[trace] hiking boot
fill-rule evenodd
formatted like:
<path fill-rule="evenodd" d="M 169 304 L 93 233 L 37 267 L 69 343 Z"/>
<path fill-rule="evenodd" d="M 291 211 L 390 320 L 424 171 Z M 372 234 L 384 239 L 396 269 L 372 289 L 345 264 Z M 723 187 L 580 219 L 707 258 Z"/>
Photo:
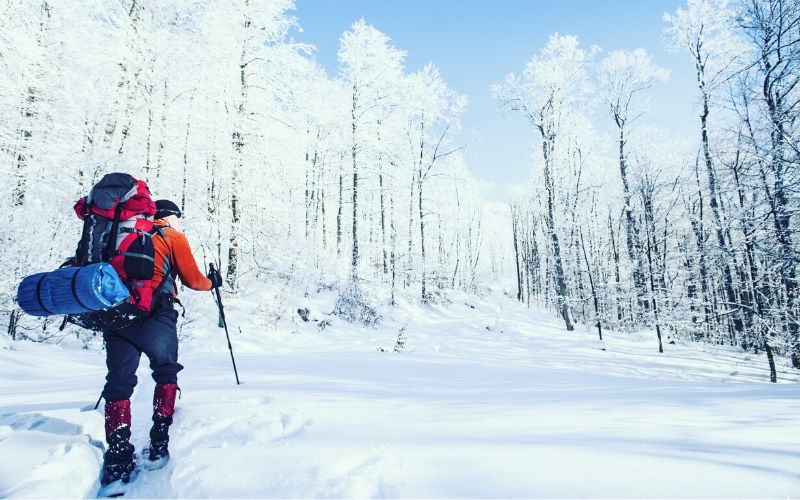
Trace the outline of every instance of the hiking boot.
<path fill-rule="evenodd" d="M 110 462 L 106 459 L 103 466 L 101 481 L 101 486 L 105 487 L 115 482 L 128 483 L 133 479 L 135 468 L 135 463 L 133 459 L 123 462 L 116 463 Z"/>
<path fill-rule="evenodd" d="M 153 419 L 153 425 L 150 431 L 150 443 L 146 451 L 148 459 L 152 462 L 159 461 L 169 456 L 168 446 L 169 442 L 169 427 L 173 421 L 171 416 L 164 416 L 154 412 Z"/>

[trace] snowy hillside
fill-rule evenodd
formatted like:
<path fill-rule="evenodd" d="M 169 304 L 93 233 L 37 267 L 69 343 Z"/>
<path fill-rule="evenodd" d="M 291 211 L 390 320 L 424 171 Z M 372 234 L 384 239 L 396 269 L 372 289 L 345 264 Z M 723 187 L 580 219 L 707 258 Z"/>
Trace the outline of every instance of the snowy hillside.
<path fill-rule="evenodd" d="M 606 334 L 605 352 L 594 334 L 583 327 L 566 333 L 557 318 L 531 310 L 500 294 L 486 299 L 454 295 L 449 306 L 402 305 L 389 310 L 378 328 L 357 328 L 325 313 L 332 308 L 335 293 L 325 292 L 306 300 L 311 319 L 332 321 L 322 332 L 315 322 L 287 316 L 268 329 L 258 328 L 250 304 L 232 302 L 228 313 L 242 386 L 236 387 L 223 332 L 212 322 L 195 320 L 183 330 L 181 388 L 171 446 L 172 460 L 165 470 L 142 473 L 129 489 L 126 497 L 791 497 L 800 494 L 800 396 L 797 373 L 780 360 L 780 384 L 771 384 L 763 358 L 737 349 L 678 342 L 659 355 L 654 335 Z M 94 341 L 86 351 L 68 338 L 60 346 L 13 342 L 3 337 L 0 362 L 0 497 L 93 497 L 97 490 L 103 443 L 103 417 L 100 411 L 80 411 L 95 401 L 104 381 L 104 354 Z M 139 451 L 147 441 L 153 383 L 143 361 L 133 402 L 133 441 Z M 198 293 L 191 298 L 193 313 L 213 317 L 210 299 Z"/>

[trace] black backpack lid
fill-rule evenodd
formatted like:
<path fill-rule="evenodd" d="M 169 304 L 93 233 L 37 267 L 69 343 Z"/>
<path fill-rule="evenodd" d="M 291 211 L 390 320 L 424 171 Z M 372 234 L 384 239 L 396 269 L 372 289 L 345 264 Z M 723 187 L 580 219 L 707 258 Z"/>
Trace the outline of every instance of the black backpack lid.
<path fill-rule="evenodd" d="M 119 202 L 124 202 L 136 194 L 138 184 L 135 178 L 128 174 L 124 173 L 111 173 L 105 175 L 92 189 L 87 199 L 87 202 L 105 210 L 112 208 Z"/>

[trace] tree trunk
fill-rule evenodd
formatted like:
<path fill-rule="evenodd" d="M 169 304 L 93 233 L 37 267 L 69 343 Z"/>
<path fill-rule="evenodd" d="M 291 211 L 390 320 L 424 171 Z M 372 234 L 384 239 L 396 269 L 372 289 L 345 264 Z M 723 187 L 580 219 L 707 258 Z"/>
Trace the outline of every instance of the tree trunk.
<path fill-rule="evenodd" d="M 27 189 L 27 182 L 29 174 L 29 164 L 32 147 L 33 132 L 35 121 L 38 116 L 37 104 L 40 99 L 39 90 L 32 85 L 28 85 L 21 107 L 21 115 L 20 126 L 17 131 L 17 144 L 14 156 L 15 165 L 14 172 L 15 185 L 12 191 L 12 206 L 17 207 L 24 205 Z M 36 40 L 38 47 L 42 50 L 48 50 L 45 44 L 45 35 L 49 28 L 51 17 L 50 4 L 45 0 L 41 5 L 42 16 Z M 38 65 L 34 68 L 34 72 L 40 72 Z"/>
<path fill-rule="evenodd" d="M 240 59 L 240 100 L 236 110 L 236 114 L 234 122 L 234 130 L 232 134 L 232 143 L 235 155 L 231 176 L 231 221 L 227 269 L 226 278 L 231 289 L 235 291 L 238 285 L 239 241 L 238 233 L 241 220 L 241 211 L 240 192 L 242 183 L 241 176 L 244 165 L 244 152 L 246 145 L 244 138 L 244 126 L 247 115 L 248 83 L 246 69 L 247 65 L 246 58 L 246 41 L 242 48 Z M 243 27 L 247 28 L 251 23 L 246 13 L 243 22 Z"/>
<path fill-rule="evenodd" d="M 118 64 L 122 71 L 117 87 L 117 91 L 105 130 L 104 142 L 113 147 L 118 120 L 120 100 L 125 89 L 128 89 L 126 104 L 124 111 L 125 116 L 118 154 L 122 155 L 124 148 L 125 139 L 128 134 L 130 123 L 130 118 L 133 108 L 133 100 L 135 96 L 131 81 L 138 78 L 138 73 L 131 78 L 131 74 L 133 65 L 133 61 L 127 60 L 124 57 Z M 135 36 L 138 31 L 138 27 L 143 9 L 141 0 L 132 0 L 128 14 L 131 30 Z M 134 54 L 138 51 L 133 45 L 132 40 L 128 38 L 128 49 L 130 54 Z"/>
<path fill-rule="evenodd" d="M 323 156 L 319 161 L 319 175 L 317 183 L 318 188 L 317 205 L 319 213 L 319 220 L 321 220 L 321 227 L 322 245 L 323 249 L 327 250 L 327 229 L 325 189 L 324 186 L 324 173 L 325 165 Z M 315 150 L 315 164 L 317 164 L 317 157 L 318 151 Z"/>
<path fill-rule="evenodd" d="M 518 216 L 513 206 L 511 208 L 511 217 L 512 227 L 513 243 L 515 259 L 517 284 L 518 285 L 517 300 L 521 302 L 523 301 L 522 278 L 522 272 L 520 266 L 520 253 L 518 239 L 518 227 L 519 223 Z"/>
<path fill-rule="evenodd" d="M 151 183 L 150 175 L 150 171 L 152 164 L 151 154 L 152 148 L 152 129 L 154 119 L 153 106 L 153 87 L 151 84 L 147 90 L 149 96 L 148 111 L 148 120 L 146 140 L 146 149 L 144 171 L 146 183 Z"/>
<path fill-rule="evenodd" d="M 12 204 L 16 207 L 24 206 L 27 188 L 27 181 L 31 148 L 33 133 L 34 119 L 36 114 L 34 110 L 37 100 L 36 90 L 29 85 L 21 112 L 22 117 L 21 126 L 17 132 L 18 143 L 15 156 L 15 185 L 12 195 Z"/>
<path fill-rule="evenodd" d="M 160 178 L 160 177 L 164 163 L 164 155 L 165 145 L 167 138 L 167 128 L 166 124 L 167 116 L 168 90 L 168 84 L 166 80 L 164 83 L 164 90 L 160 122 L 160 137 L 158 147 L 158 151 L 156 163 L 156 172 L 155 177 L 157 182 Z M 245 117 L 242 113 L 241 118 Z M 242 75 L 243 80 L 244 82 L 244 75 Z M 244 73 L 244 69 L 242 69 L 242 73 Z"/>
<path fill-rule="evenodd" d="M 130 132 L 131 122 L 135 106 L 139 72 L 138 71 L 133 73 L 133 77 L 126 80 L 125 85 L 127 88 L 127 94 L 126 105 L 124 110 L 123 125 L 120 134 L 119 146 L 116 153 L 121 156 L 123 155 L 126 142 Z"/>
<path fill-rule="evenodd" d="M 608 222 L 612 254 L 614 262 L 615 284 L 615 291 L 616 295 L 615 300 L 617 315 L 617 321 L 620 322 L 623 320 L 623 308 L 620 302 L 620 298 L 622 294 L 621 289 L 620 257 L 620 255 L 615 238 L 615 234 L 610 211 L 609 212 Z"/>
<path fill-rule="evenodd" d="M 711 209 L 718 244 L 723 257 L 719 263 L 723 273 L 723 285 L 728 305 L 726 309 L 731 309 L 733 328 L 737 336 L 741 336 L 744 329 L 740 308 L 737 302 L 737 297 L 734 287 L 733 278 L 728 261 L 729 250 L 725 242 L 723 225 L 719 205 L 719 197 L 716 174 L 711 155 L 708 133 L 709 99 L 709 93 L 706 86 L 704 64 L 701 55 L 698 49 L 695 62 L 698 82 L 701 93 L 703 109 L 700 116 L 701 120 L 701 139 L 704 161 L 708 177 L 709 197 L 709 205 Z"/>
<path fill-rule="evenodd" d="M 310 224 L 311 197 L 310 193 L 311 187 L 311 183 L 310 178 L 312 174 L 311 170 L 309 146 L 309 139 L 310 131 L 307 127 L 306 132 L 305 165 L 306 163 L 305 178 L 304 203 L 305 215 L 304 223 L 305 231 L 305 238 L 307 242 L 309 238 Z"/>
<path fill-rule="evenodd" d="M 357 154 L 357 139 L 356 135 L 357 129 L 356 119 L 357 101 L 357 90 L 354 84 L 353 88 L 351 113 L 352 123 L 352 177 L 353 181 L 352 190 L 352 243 L 351 266 L 351 281 L 356 282 L 358 278 L 358 260 L 359 256 L 358 235 L 358 177 Z"/>
<path fill-rule="evenodd" d="M 651 236 L 649 226 L 645 225 L 646 231 L 647 232 L 646 237 L 647 241 L 646 244 L 649 275 L 649 280 L 652 304 L 655 321 L 656 330 L 659 346 L 659 354 L 664 352 L 662 336 L 660 323 L 658 302 L 656 295 L 656 289 L 654 281 L 654 273 L 652 261 L 651 240 Z"/>
<path fill-rule="evenodd" d="M 186 206 L 187 190 L 188 166 L 189 137 L 190 133 L 191 117 L 193 98 L 193 93 L 189 100 L 189 109 L 186 126 L 186 133 L 184 139 L 184 144 L 182 185 L 181 208 L 182 213 L 185 213 Z"/>
<path fill-rule="evenodd" d="M 424 180 L 423 175 L 423 170 L 425 122 L 424 115 L 420 122 L 420 132 L 417 185 L 419 225 L 421 257 L 421 299 L 424 304 L 428 299 L 426 288 L 426 254 L 424 225 L 423 200 L 423 193 L 422 189 Z"/>
<path fill-rule="evenodd" d="M 587 269 L 588 276 L 589 278 L 596 318 L 596 324 L 598 331 L 600 341 L 603 340 L 602 334 L 601 315 L 597 296 L 595 288 L 593 275 L 586 250 L 582 232 L 580 232 L 580 241 L 583 254 Z"/>
<path fill-rule="evenodd" d="M 241 219 L 241 211 L 239 193 L 241 165 L 236 165 L 232 173 L 230 210 L 231 208 L 231 230 L 229 242 L 228 262 L 226 278 L 232 290 L 236 291 L 238 271 L 238 261 L 239 257 L 238 250 L 238 232 Z M 234 134 L 234 141 L 241 140 L 241 136 Z"/>
<path fill-rule="evenodd" d="M 614 116 L 619 130 L 619 167 L 623 188 L 623 192 L 626 235 L 626 244 L 628 257 L 633 267 L 632 271 L 635 293 L 640 310 L 647 311 L 649 307 L 646 297 L 646 291 L 642 258 L 641 257 L 640 230 L 635 219 L 631 202 L 632 196 L 628 176 L 625 149 L 626 142 L 625 135 L 625 124 L 620 117 Z"/>
<path fill-rule="evenodd" d="M 340 164 L 340 169 L 338 177 L 338 206 L 336 220 L 337 252 L 337 256 L 341 256 L 342 235 L 342 225 L 343 203 L 343 174 L 341 170 L 341 162 Z"/>
<path fill-rule="evenodd" d="M 426 271 L 426 257 L 425 234 L 425 228 L 423 208 L 422 171 L 420 170 L 418 174 L 418 187 L 417 191 L 418 197 L 419 223 L 421 258 L 421 297 L 424 304 L 428 299 L 426 288 Z"/>
<path fill-rule="evenodd" d="M 708 278 L 709 274 L 708 270 L 706 242 L 707 238 L 704 223 L 704 205 L 702 192 L 700 185 L 699 171 L 696 164 L 695 175 L 698 187 L 697 217 L 692 217 L 690 223 L 696 239 L 698 251 L 699 269 L 699 279 L 701 287 L 701 298 L 703 306 L 704 316 L 704 328 L 706 340 L 709 340 L 709 335 L 711 327 L 710 317 L 712 312 L 709 308 L 711 300 L 708 284 Z"/>
<path fill-rule="evenodd" d="M 547 136 L 542 131 L 543 141 L 543 148 L 545 183 L 547 194 L 547 210 L 545 218 L 546 227 L 550 236 L 552 250 L 553 268 L 553 275 L 558 305 L 567 330 L 572 331 L 574 327 L 572 322 L 568 291 L 562 263 L 562 255 L 559 238 L 555 226 L 555 188 L 551 170 L 551 153 L 553 149 L 553 138 Z"/>
<path fill-rule="evenodd" d="M 388 274 L 388 264 L 386 244 L 385 202 L 384 181 L 382 165 L 383 167 L 383 158 L 380 143 L 380 135 L 381 121 L 378 119 L 377 140 L 379 141 L 378 152 L 378 170 L 379 190 L 380 212 L 381 242 L 382 264 L 383 272 L 384 276 Z"/>
<path fill-rule="evenodd" d="M 11 337 L 12 341 L 17 341 L 17 328 L 18 322 L 21 312 L 13 307 L 9 315 L 9 321 L 7 331 L 8 335 Z"/>
<path fill-rule="evenodd" d="M 397 235 L 394 217 L 394 197 L 390 192 L 390 235 L 391 247 L 390 256 L 391 278 L 391 304 L 395 305 L 396 277 L 396 247 Z"/>
<path fill-rule="evenodd" d="M 779 263 L 781 271 L 781 282 L 786 294 L 786 321 L 790 355 L 793 368 L 800 368 L 800 305 L 798 293 L 796 261 L 796 254 L 793 244 L 791 223 L 792 209 L 787 193 L 784 171 L 788 171 L 784 155 L 787 141 L 785 127 L 786 117 L 779 78 L 786 75 L 775 76 L 774 68 L 782 62 L 778 51 L 778 64 L 773 65 L 767 52 L 763 52 L 762 60 L 766 74 L 763 84 L 763 93 L 768 107 L 771 129 L 771 147 L 769 167 L 773 175 L 773 190 L 770 199 L 774 225 L 779 246 Z M 779 40 L 775 43 L 780 46 Z"/>
<path fill-rule="evenodd" d="M 415 202 L 414 194 L 417 174 L 415 168 L 412 172 L 412 176 L 410 188 L 409 207 L 408 243 L 407 262 L 406 270 L 404 278 L 404 283 L 406 288 L 410 286 L 411 282 L 411 271 L 413 268 L 413 242 L 414 220 L 414 200 Z"/>

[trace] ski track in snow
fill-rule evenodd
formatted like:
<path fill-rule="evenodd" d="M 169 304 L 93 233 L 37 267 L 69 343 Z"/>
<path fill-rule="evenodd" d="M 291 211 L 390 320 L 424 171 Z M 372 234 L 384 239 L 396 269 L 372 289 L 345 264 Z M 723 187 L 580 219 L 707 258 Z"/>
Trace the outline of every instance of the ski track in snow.
<path fill-rule="evenodd" d="M 554 317 L 528 309 L 507 298 L 457 296 L 447 308 L 402 304 L 376 329 L 357 328 L 337 320 L 323 332 L 295 318 L 268 330 L 259 327 L 246 302 L 232 303 L 226 316 L 245 332 L 231 331 L 242 385 L 236 387 L 223 335 L 217 329 L 195 329 L 181 347 L 181 393 L 171 434 L 171 461 L 163 470 L 142 472 L 126 493 L 126 498 L 171 497 L 796 497 L 800 495 L 800 393 L 797 376 L 781 359 L 780 384 L 769 384 L 764 357 L 733 348 L 677 343 L 659 355 L 654 334 L 606 334 L 605 352 L 592 329 L 567 333 Z M 97 398 L 104 376 L 103 351 L 2 341 L 0 354 L 0 497 L 95 497 L 103 448 L 103 418 L 100 411 L 79 411 Z M 138 371 L 139 384 L 133 398 L 133 441 L 139 453 L 148 441 L 153 383 L 144 358 Z M 306 299 L 313 311 L 330 311 L 330 296 Z M 402 353 L 378 352 L 378 346 L 390 352 L 404 323 L 406 344 Z"/>

